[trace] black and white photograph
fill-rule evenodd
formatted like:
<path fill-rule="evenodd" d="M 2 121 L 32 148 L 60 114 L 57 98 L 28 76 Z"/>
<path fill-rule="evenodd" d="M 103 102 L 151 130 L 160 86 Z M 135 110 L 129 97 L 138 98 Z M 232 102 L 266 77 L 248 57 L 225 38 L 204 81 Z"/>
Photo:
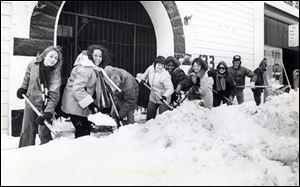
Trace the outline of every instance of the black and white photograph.
<path fill-rule="evenodd" d="M 299 1 L 1 1 L 1 186 L 299 186 Z"/>

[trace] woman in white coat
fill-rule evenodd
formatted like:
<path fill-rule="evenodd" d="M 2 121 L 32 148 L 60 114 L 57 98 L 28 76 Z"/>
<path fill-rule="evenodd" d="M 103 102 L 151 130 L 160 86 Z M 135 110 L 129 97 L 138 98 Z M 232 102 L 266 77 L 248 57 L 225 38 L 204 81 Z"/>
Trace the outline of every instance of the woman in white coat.
<path fill-rule="evenodd" d="M 173 94 L 174 90 L 173 86 L 169 72 L 165 70 L 164 66 L 165 62 L 165 58 L 161 56 L 158 56 L 154 61 L 153 65 L 149 66 L 146 71 L 142 74 L 138 74 L 136 78 L 141 79 L 142 82 L 148 81 L 153 91 L 151 91 L 149 100 L 147 108 L 147 118 L 146 116 L 147 121 L 156 117 L 157 109 L 159 109 L 159 114 L 163 113 L 164 112 L 169 109 L 167 105 L 163 102 L 165 101 L 168 103 L 172 102 L 171 101 L 171 95 Z M 157 95 L 161 96 L 161 98 L 160 99 Z M 154 91 L 155 93 L 152 92 Z"/>

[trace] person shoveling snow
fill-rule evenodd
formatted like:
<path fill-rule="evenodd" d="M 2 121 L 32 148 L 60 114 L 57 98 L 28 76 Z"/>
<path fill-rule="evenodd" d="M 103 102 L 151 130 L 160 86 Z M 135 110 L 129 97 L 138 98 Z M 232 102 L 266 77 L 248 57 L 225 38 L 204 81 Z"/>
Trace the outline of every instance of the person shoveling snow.
<path fill-rule="evenodd" d="M 63 112 L 69 114 L 72 122 L 75 128 L 75 138 L 82 137 L 80 136 L 90 135 L 90 123 L 87 118 L 89 114 L 98 112 L 99 111 L 110 111 L 111 105 L 111 101 L 108 95 L 109 91 L 121 91 L 119 87 L 115 85 L 113 81 L 109 79 L 105 71 L 101 68 L 103 64 L 108 63 L 109 59 L 103 58 L 102 59 L 102 55 L 107 57 L 107 51 L 104 47 L 97 45 L 93 45 L 88 48 L 88 51 L 83 51 L 77 58 L 75 62 L 74 67 L 69 78 L 62 97 L 62 108 Z M 90 60 L 87 56 L 93 53 L 92 57 L 97 56 L 97 58 Z"/>

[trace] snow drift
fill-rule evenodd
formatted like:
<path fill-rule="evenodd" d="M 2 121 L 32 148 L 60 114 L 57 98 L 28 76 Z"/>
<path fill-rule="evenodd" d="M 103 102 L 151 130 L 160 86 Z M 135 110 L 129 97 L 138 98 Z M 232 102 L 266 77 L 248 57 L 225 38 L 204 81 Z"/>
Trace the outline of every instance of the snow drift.
<path fill-rule="evenodd" d="M 136 124 L 120 128 L 114 133 L 107 137 L 97 138 L 90 136 L 74 139 L 63 138 L 52 141 L 45 145 L 28 147 L 12 150 L 2 151 L 1 162 L 1 185 L 8 185 L 299 185 L 299 92 L 292 91 L 288 94 L 283 94 L 274 98 L 257 108 L 254 102 L 248 102 L 241 105 L 231 106 L 224 105 L 210 110 L 200 107 L 197 102 L 187 102 L 173 111 L 168 111 L 144 124 Z"/>

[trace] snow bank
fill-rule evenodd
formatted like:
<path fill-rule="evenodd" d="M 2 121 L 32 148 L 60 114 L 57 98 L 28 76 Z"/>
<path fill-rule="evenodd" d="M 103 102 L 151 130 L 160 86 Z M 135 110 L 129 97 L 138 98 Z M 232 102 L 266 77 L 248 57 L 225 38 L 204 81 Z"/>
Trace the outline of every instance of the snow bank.
<path fill-rule="evenodd" d="M 292 90 L 288 93 L 284 93 L 278 96 L 274 96 L 270 98 L 268 102 L 258 107 L 252 102 L 245 103 L 241 108 L 247 113 L 252 115 L 248 117 L 253 117 L 256 123 L 257 123 L 263 127 L 268 129 L 277 135 L 289 137 L 290 136 L 299 138 L 299 92 Z"/>
<path fill-rule="evenodd" d="M 187 102 L 173 111 L 168 111 L 144 124 L 138 124 L 122 127 L 108 137 L 98 138 L 88 136 L 76 139 L 69 139 L 63 138 L 54 140 L 43 146 L 34 146 L 2 152 L 1 161 L 1 184 L 6 185 L 299 185 L 299 135 L 295 126 L 299 125 L 298 92 L 292 92 L 274 98 L 267 103 L 257 108 L 253 102 L 249 102 L 242 105 L 230 106 L 223 105 L 210 110 L 199 107 L 198 102 Z"/>

